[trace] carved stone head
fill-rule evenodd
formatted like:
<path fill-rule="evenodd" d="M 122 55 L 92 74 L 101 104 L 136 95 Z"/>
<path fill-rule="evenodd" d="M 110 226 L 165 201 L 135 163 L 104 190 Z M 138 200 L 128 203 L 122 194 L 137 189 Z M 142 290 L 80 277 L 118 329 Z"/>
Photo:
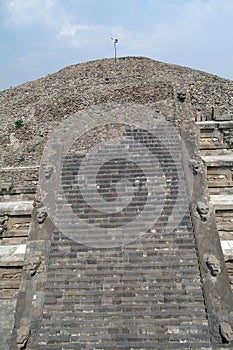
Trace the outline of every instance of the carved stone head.
<path fill-rule="evenodd" d="M 228 144 L 231 148 L 233 145 L 233 129 L 228 129 L 230 130 L 223 131 L 224 137 L 224 142 Z"/>
<path fill-rule="evenodd" d="M 36 218 L 37 216 L 37 222 L 40 224 L 42 224 L 45 220 L 47 217 L 47 213 L 45 212 L 38 212 Z"/>
<path fill-rule="evenodd" d="M 27 343 L 29 339 L 31 332 L 31 325 L 29 320 L 26 319 L 24 320 L 25 319 L 21 320 L 20 327 L 17 331 L 17 345 L 19 349 L 25 349 Z"/>
<path fill-rule="evenodd" d="M 47 179 L 48 180 L 51 176 L 53 172 L 53 168 L 48 166 L 49 167 L 45 167 L 44 172 L 45 179 Z"/>
<path fill-rule="evenodd" d="M 201 171 L 202 167 L 202 162 L 199 160 L 194 159 L 190 159 L 190 161 L 189 165 L 192 171 L 195 176 Z"/>
<path fill-rule="evenodd" d="M 232 326 L 229 322 L 223 321 L 220 324 L 220 333 L 222 337 L 225 341 L 225 343 L 229 343 L 229 342 L 233 341 L 233 330 Z"/>
<path fill-rule="evenodd" d="M 198 202 L 197 205 L 197 211 L 202 221 L 206 221 L 208 216 L 209 210 L 209 206 L 206 204 L 202 202 Z"/>
<path fill-rule="evenodd" d="M 41 262 L 39 258 L 34 258 L 34 259 L 28 262 L 27 267 L 27 274 L 31 276 L 32 277 L 36 274 L 37 270 L 39 267 Z"/>
<path fill-rule="evenodd" d="M 221 271 L 220 267 L 220 263 L 218 259 L 212 254 L 211 254 L 206 257 L 206 264 L 212 276 L 216 277 Z"/>

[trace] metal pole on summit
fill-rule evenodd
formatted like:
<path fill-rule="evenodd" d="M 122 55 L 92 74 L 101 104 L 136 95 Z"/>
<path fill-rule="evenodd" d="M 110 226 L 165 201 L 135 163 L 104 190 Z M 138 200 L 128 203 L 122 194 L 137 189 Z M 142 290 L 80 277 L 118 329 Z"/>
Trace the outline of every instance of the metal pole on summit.
<path fill-rule="evenodd" d="M 116 37 L 115 39 L 111 37 L 111 38 L 114 42 L 114 47 L 115 57 L 115 61 L 116 63 L 117 55 L 116 44 L 118 43 L 118 39 Z"/>

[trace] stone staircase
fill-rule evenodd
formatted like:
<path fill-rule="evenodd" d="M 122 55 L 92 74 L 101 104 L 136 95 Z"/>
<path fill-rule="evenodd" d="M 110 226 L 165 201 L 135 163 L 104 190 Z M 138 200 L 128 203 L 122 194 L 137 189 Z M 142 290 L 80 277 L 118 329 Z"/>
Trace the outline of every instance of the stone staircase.
<path fill-rule="evenodd" d="M 170 138 L 170 145 L 175 153 L 179 168 L 174 166 L 174 161 L 153 136 L 146 131 L 135 129 L 127 129 L 124 135 L 128 141 L 137 141 L 157 156 L 166 177 L 165 190 L 157 178 L 163 183 L 160 172 L 154 169 L 150 159 L 144 158 L 142 165 L 145 173 L 154 172 L 154 180 L 158 188 L 154 199 L 157 206 L 163 203 L 163 209 L 149 232 L 135 239 L 134 234 L 138 227 L 137 221 L 132 226 L 132 231 L 126 229 L 124 224 L 135 221 L 135 212 L 140 211 L 145 204 L 142 199 L 146 194 L 145 180 L 142 173 L 130 162 L 126 162 L 119 158 L 115 158 L 114 162 L 109 162 L 102 168 L 97 177 L 99 192 L 110 204 L 116 197 L 116 183 L 118 191 L 126 196 L 133 194 L 134 199 L 123 214 L 105 215 L 99 211 L 107 208 L 99 207 L 98 196 L 92 188 L 92 198 L 96 203 L 97 210 L 93 210 L 89 207 L 78 188 L 76 180 L 83 154 L 71 152 L 63 161 L 62 182 L 68 203 L 80 218 L 83 224 L 70 239 L 74 229 L 65 208 L 63 201 L 57 203 L 57 214 L 64 226 L 62 232 L 54 229 L 52 239 L 45 285 L 45 297 L 42 318 L 36 338 L 32 344 L 29 340 L 29 349 L 110 349 L 211 349 L 211 344 L 206 311 L 204 301 L 194 237 L 181 159 L 180 140 L 172 134 L 168 136 L 161 126 L 160 140 Z M 179 210 L 183 210 L 184 218 L 171 230 L 167 230 L 173 206 L 178 201 Z M 127 234 L 131 241 L 121 246 L 115 245 L 116 238 L 111 229 L 119 227 L 118 237 L 122 242 Z M 95 181 L 95 156 L 88 169 L 91 180 Z M 155 214 L 153 206 L 146 209 L 145 221 L 150 220 Z M 178 197 L 178 188 L 177 169 L 180 174 L 182 196 Z M 107 230 L 109 240 L 106 247 L 106 236 L 102 235 L 98 228 Z M 139 152 L 138 146 L 133 146 L 130 150 L 134 155 Z M 104 159 L 106 149 L 96 154 L 96 163 L 102 153 Z M 127 179 L 130 183 L 125 186 L 121 179 Z M 78 243 L 86 238 L 88 237 L 86 244 Z M 94 223 L 96 232 L 89 229 Z"/>
<path fill-rule="evenodd" d="M 218 230 L 231 284 L 233 289 L 233 115 L 226 107 L 223 106 L 219 107 L 214 107 L 208 120 L 197 120 L 196 124 L 199 132 L 200 148 L 202 158 L 206 166 L 208 187 L 212 205 L 214 206 L 216 219 Z"/>
<path fill-rule="evenodd" d="M 14 317 L 17 299 L 22 273 L 26 248 L 26 243 L 29 231 L 31 220 L 31 214 L 33 206 L 33 201 L 37 186 L 38 174 L 38 168 L 19 167 L 15 168 L 2 168 L 0 172 L 0 262 L 0 318 L 1 346 L 5 349 L 10 349 L 10 342 L 11 334 L 14 324 Z"/>
<path fill-rule="evenodd" d="M 212 294 L 212 284 L 224 285 L 224 278 L 219 271 L 211 270 L 209 256 L 204 255 L 204 261 L 198 249 L 196 231 L 206 225 L 196 211 L 196 202 L 191 204 L 195 209 L 194 218 L 190 208 L 183 166 L 181 145 L 176 133 L 167 135 L 161 123 L 156 132 L 161 142 L 146 130 L 126 128 L 118 133 L 124 140 L 119 149 L 126 148 L 132 155 L 131 161 L 126 161 L 117 156 L 99 169 L 97 176 L 95 172 L 100 158 L 104 158 L 112 150 L 111 145 L 99 150 L 93 157 L 86 170 L 90 179 L 88 198 L 92 200 L 92 207 L 84 198 L 78 182 L 81 163 L 85 156 L 80 144 L 69 152 L 63 160 L 62 177 L 62 187 L 58 189 L 56 207 L 56 223 L 58 228 L 53 228 L 47 216 L 40 218 L 35 215 L 39 208 L 34 202 L 38 178 L 38 167 L 1 168 L 1 190 L 0 217 L 1 239 L 0 243 L 1 305 L 0 324 L 3 350 L 13 350 L 26 348 L 31 350 L 74 349 L 212 349 L 212 342 L 215 337 L 227 347 L 232 338 L 227 308 L 216 306 L 220 316 L 214 311 L 212 316 L 207 293 L 203 296 L 203 280 Z M 207 166 L 207 176 L 210 195 L 214 207 L 223 250 L 230 279 L 233 274 L 232 261 L 232 212 L 232 151 L 228 132 L 232 122 L 214 120 L 196 122 L 199 131 L 201 154 Z M 148 157 L 142 157 L 141 163 L 144 173 L 132 162 L 133 157 L 139 153 L 138 143 L 149 150 L 158 160 L 159 168 Z M 127 209 L 110 215 L 108 210 L 116 199 L 119 192 L 128 204 Z M 171 223 L 180 212 L 185 215 L 173 228 Z M 162 145 L 166 140 L 173 151 L 173 159 Z M 153 192 L 148 191 L 145 174 L 153 174 L 149 181 Z M 80 220 L 79 227 L 69 214 L 71 209 Z M 147 208 L 145 199 L 149 195 L 155 204 Z M 140 211 L 144 213 L 143 220 L 136 222 L 135 218 Z M 204 263 L 205 278 L 199 275 Z M 151 218 L 157 219 L 151 226 Z M 147 224 L 151 229 L 146 233 Z M 99 198 L 104 198 L 105 205 Z M 17 297 L 17 311 L 15 315 Z"/>

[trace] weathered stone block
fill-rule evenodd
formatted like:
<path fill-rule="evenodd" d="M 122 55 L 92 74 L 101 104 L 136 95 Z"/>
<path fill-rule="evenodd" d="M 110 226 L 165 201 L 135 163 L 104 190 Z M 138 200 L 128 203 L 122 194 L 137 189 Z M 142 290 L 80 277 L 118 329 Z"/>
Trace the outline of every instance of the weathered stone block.
<path fill-rule="evenodd" d="M 218 106 L 220 107 L 215 106 L 214 108 L 213 106 L 213 119 L 217 121 L 232 121 L 233 119 L 233 113 L 232 109 L 231 109 L 227 106 Z"/>

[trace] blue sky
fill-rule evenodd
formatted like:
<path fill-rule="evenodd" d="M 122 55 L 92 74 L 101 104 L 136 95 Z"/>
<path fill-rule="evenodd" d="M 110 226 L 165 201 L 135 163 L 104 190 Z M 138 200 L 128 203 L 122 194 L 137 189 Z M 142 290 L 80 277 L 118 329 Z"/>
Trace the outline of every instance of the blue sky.
<path fill-rule="evenodd" d="M 1 57 L 0 72 L 0 90 L 15 86 L 29 80 L 33 80 L 54 72 L 68 65 L 96 59 L 112 57 L 114 54 L 112 37 L 116 37 L 120 40 L 117 46 L 118 56 L 146 56 L 160 61 L 182 65 L 206 71 L 233 80 L 233 0 L 0 0 L 0 30 L 1 40 L 0 53 Z"/>

